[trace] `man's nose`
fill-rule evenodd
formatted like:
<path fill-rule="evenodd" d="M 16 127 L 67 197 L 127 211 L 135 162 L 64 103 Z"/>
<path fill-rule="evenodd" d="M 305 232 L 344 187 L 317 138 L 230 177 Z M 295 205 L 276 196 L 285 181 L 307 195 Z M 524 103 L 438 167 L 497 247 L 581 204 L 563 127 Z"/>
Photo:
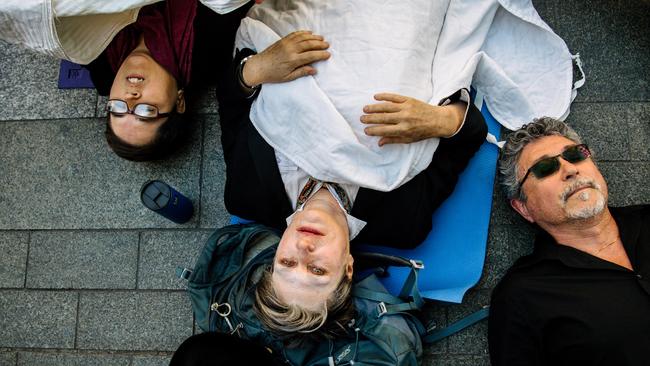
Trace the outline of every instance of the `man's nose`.
<path fill-rule="evenodd" d="M 297 248 L 302 251 L 310 252 L 314 251 L 316 247 L 314 241 L 307 237 L 304 237 L 297 240 Z"/>
<path fill-rule="evenodd" d="M 561 158 L 560 159 L 560 172 L 562 175 L 563 180 L 567 180 L 575 178 L 579 175 L 579 171 L 576 165 L 565 160 Z"/>

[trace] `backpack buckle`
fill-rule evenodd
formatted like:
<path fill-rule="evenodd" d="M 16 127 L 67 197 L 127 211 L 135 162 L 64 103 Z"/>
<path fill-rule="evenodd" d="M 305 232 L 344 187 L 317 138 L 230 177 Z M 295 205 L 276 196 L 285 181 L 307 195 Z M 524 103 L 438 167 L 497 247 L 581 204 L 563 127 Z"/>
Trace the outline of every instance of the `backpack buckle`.
<path fill-rule="evenodd" d="M 387 308 L 384 302 L 380 302 L 377 304 L 378 318 L 382 316 L 388 312 L 387 309 Z"/>
<path fill-rule="evenodd" d="M 424 269 L 424 264 L 421 260 L 417 260 L 411 259 L 409 261 L 411 264 L 412 268 L 417 269 Z"/>

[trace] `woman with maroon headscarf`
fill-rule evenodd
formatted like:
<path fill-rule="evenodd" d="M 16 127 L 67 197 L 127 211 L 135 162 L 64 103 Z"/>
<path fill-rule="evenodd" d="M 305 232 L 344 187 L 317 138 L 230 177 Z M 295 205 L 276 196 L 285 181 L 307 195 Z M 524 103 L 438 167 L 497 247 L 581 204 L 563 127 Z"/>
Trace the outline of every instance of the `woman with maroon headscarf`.
<path fill-rule="evenodd" d="M 190 90 L 212 84 L 218 77 L 218 73 L 226 69 L 231 59 L 235 32 L 252 2 L 228 14 L 220 15 L 195 0 L 168 0 L 143 7 L 139 12 L 137 21 L 119 32 L 100 56 L 87 66 L 99 94 L 110 96 L 105 109 L 108 113 L 106 137 L 111 148 L 120 156 L 126 159 L 140 161 L 158 159 L 165 157 L 180 147 L 191 127 L 191 106 L 186 103 L 186 97 Z"/>

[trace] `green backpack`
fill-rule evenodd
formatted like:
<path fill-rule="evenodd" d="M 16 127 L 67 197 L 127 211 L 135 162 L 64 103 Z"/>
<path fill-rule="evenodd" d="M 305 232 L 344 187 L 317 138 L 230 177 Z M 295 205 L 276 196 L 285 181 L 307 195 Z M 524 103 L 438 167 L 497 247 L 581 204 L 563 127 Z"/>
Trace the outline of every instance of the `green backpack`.
<path fill-rule="evenodd" d="M 411 272 L 399 296 L 394 296 L 387 292 L 373 271 L 360 280 L 355 279 L 353 289 L 356 311 L 355 320 L 350 323 L 349 336 L 318 343 L 314 342 L 295 348 L 289 348 L 263 328 L 253 311 L 255 285 L 263 272 L 272 262 L 280 238 L 277 231 L 258 224 L 236 224 L 219 229 L 208 239 L 196 262 L 194 269 L 177 268 L 177 277 L 187 281 L 187 290 L 191 300 L 196 322 L 202 331 L 227 333 L 251 340 L 268 348 L 278 360 L 288 365 L 323 366 L 364 365 L 418 365 L 422 352 L 422 342 L 433 342 L 469 325 L 478 320 L 464 319 L 464 324 L 456 324 L 442 330 L 428 333 L 420 321 L 413 313 L 421 308 L 424 302 L 417 289 L 417 272 L 423 267 L 420 262 L 387 255 L 355 253 L 355 273 L 358 261 L 381 266 L 411 266 Z M 482 315 L 478 314 L 479 320 L 487 315 L 485 308 Z"/>

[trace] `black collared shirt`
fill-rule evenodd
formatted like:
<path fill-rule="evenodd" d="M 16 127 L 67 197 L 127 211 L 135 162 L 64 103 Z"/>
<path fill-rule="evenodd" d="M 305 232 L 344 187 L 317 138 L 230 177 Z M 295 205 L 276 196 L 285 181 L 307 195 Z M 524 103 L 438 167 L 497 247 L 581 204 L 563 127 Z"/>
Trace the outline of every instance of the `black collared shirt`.
<path fill-rule="evenodd" d="M 492 365 L 650 365 L 650 205 L 610 209 L 619 229 L 623 244 L 632 265 L 633 271 L 565 245 L 560 245 L 547 233 L 539 232 L 533 254 L 519 259 L 508 272 L 492 294 L 488 336 Z"/>

